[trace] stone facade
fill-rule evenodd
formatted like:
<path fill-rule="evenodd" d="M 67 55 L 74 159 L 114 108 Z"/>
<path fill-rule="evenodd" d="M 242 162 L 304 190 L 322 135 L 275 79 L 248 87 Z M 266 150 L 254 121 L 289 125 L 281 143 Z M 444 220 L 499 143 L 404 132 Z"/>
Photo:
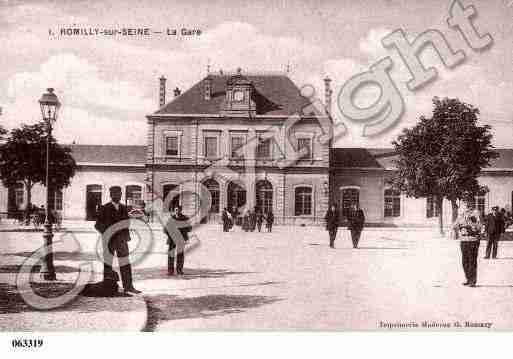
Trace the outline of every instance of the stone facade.
<path fill-rule="evenodd" d="M 54 205 L 61 213 L 63 218 L 76 220 L 93 219 L 94 215 L 93 211 L 98 205 L 110 201 L 109 190 L 111 186 L 120 186 L 122 190 L 122 202 L 132 205 L 143 200 L 146 186 L 146 180 L 144 155 L 146 146 L 119 146 L 71 145 L 72 154 L 77 163 L 78 167 L 69 187 L 64 188 L 55 200 Z M 13 188 L 8 189 L 0 185 L 0 215 L 5 218 L 9 213 L 13 217 L 13 211 L 25 209 L 27 204 L 27 190 L 22 187 L 16 203 Z M 44 186 L 37 184 L 31 190 L 31 203 L 39 207 L 46 204 L 46 191 Z"/>
<path fill-rule="evenodd" d="M 239 73 L 231 75 L 209 75 L 170 102 L 165 102 L 165 79 L 160 79 L 160 109 L 147 117 L 147 144 L 143 146 L 102 146 L 72 145 L 73 155 L 79 167 L 70 187 L 64 189 L 60 197 L 62 216 L 67 219 L 92 219 L 95 207 L 109 200 L 109 188 L 116 185 L 122 188 L 122 200 L 128 204 L 147 203 L 164 198 L 169 193 L 167 206 L 181 204 L 187 214 L 194 217 L 205 204 L 204 191 L 208 191 L 211 202 L 205 220 L 218 223 L 222 208 L 238 207 L 239 212 L 257 207 L 273 211 L 276 223 L 295 225 L 322 224 L 329 203 L 335 204 L 342 213 L 354 202 L 364 210 L 368 224 L 399 226 L 411 225 L 434 226 L 439 222 L 429 198 L 413 199 L 387 189 L 387 180 L 394 172 L 393 153 L 390 149 L 332 148 L 331 141 L 323 141 L 326 123 L 332 123 L 329 114 L 318 112 L 286 75 L 243 75 Z M 499 158 L 489 168 L 483 169 L 479 182 L 489 187 L 489 192 L 477 201 L 478 206 L 485 214 L 495 205 L 511 210 L 513 203 L 513 150 L 501 149 Z M 17 193 L 0 186 L 0 212 L 3 216 L 12 209 L 14 199 L 21 209 L 26 202 L 26 193 Z M 45 202 L 44 187 L 37 185 L 32 190 L 32 202 L 39 206 Z M 451 223 L 451 204 L 444 200 L 443 207 L 444 223 Z M 330 102 L 329 78 L 326 82 L 326 104 Z M 299 155 L 299 148 L 305 148 L 307 152 Z"/>
<path fill-rule="evenodd" d="M 147 200 L 166 195 L 166 187 L 191 183 L 207 183 L 215 188 L 212 197 L 220 198 L 212 210 L 211 218 L 216 220 L 221 210 L 226 207 L 233 207 L 235 198 L 245 197 L 236 204 L 240 212 L 262 206 L 265 198 L 266 208 L 272 209 L 277 223 L 319 223 L 327 208 L 329 192 L 329 143 L 322 143 L 319 139 L 323 132 L 321 121 L 331 121 L 328 117 L 319 113 L 302 114 L 301 110 L 311 105 L 300 93 L 299 89 L 285 76 L 243 76 L 239 73 L 231 76 L 210 75 L 152 115 L 148 115 L 148 127 L 147 174 L 152 180 Z M 199 202 L 184 194 L 179 200 L 187 214 L 197 213 Z M 309 148 L 305 157 L 297 158 L 298 146 L 305 144 Z M 236 154 L 233 147 L 236 139 L 242 146 Z M 234 193 L 242 188 L 244 194 Z M 259 145 L 260 141 L 266 142 L 265 146 Z"/>

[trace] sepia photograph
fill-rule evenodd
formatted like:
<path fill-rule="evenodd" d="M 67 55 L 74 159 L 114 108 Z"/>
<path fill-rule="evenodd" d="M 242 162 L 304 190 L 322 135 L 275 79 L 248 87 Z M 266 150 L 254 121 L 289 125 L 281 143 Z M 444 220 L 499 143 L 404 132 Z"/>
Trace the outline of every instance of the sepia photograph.
<path fill-rule="evenodd" d="M 397 334 L 404 340 L 414 333 L 467 334 L 513 332 L 513 0 L 366 0 L 196 1 L 0 0 L 0 327 L 8 351 L 41 351 L 53 333 L 88 335 L 108 333 L 119 339 L 121 331 L 144 343 L 150 332 L 167 332 L 159 341 L 181 333 L 339 333 Z"/>

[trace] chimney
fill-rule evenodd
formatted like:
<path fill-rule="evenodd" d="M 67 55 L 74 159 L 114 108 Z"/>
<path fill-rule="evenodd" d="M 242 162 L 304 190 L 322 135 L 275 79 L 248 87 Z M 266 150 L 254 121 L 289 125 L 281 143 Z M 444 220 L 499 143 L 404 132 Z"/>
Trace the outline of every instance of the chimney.
<path fill-rule="evenodd" d="M 331 80 L 327 75 L 325 79 L 324 78 L 325 86 L 325 107 L 328 114 L 331 115 L 331 104 L 332 100 L 331 95 L 332 95 L 332 91 L 330 87 Z"/>
<path fill-rule="evenodd" d="M 205 82 L 205 86 L 204 99 L 206 100 L 210 100 L 212 96 L 212 91 L 213 81 L 211 76 L 210 75 L 206 77 Z"/>
<path fill-rule="evenodd" d="M 181 92 L 181 90 L 177 87 L 176 86 L 173 92 L 175 98 L 176 97 L 180 96 Z"/>
<path fill-rule="evenodd" d="M 159 95 L 159 108 L 164 106 L 166 102 L 166 78 L 163 76 L 161 76 L 159 80 L 160 80 Z"/>

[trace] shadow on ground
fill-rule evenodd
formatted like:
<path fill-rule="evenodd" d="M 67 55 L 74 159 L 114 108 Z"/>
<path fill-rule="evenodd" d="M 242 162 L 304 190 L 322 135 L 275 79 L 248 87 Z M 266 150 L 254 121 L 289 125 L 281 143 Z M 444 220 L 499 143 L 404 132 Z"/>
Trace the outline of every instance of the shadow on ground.
<path fill-rule="evenodd" d="M 55 251 L 54 254 L 54 260 L 58 260 L 81 261 L 95 261 L 100 260 L 97 255 L 93 252 L 80 252 L 76 251 L 72 252 L 64 251 Z M 2 255 L 9 256 L 13 256 L 30 257 L 35 253 L 32 251 L 24 251 L 22 252 L 10 253 L 6 253 Z"/>
<path fill-rule="evenodd" d="M 89 313 L 95 313 L 100 311 L 125 312 L 129 311 L 133 309 L 133 302 L 137 298 L 134 296 L 128 296 L 121 294 L 108 298 L 92 298 L 79 295 L 63 306 L 47 311 L 57 312 L 64 311 L 68 312 Z M 18 289 L 15 285 L 0 283 L 0 314 L 11 314 L 25 312 L 39 312 L 40 310 L 29 306 L 23 299 Z M 69 291 L 73 288 L 73 283 L 65 282 L 32 282 L 31 286 L 38 295 L 49 298 L 55 298 Z"/>
<path fill-rule="evenodd" d="M 360 247 L 360 246 L 356 248 L 344 247 L 342 248 L 336 247 L 336 249 L 343 250 L 388 250 L 408 250 L 411 248 L 405 247 L 374 247 L 370 246 L 366 247 L 364 246 Z"/>
<path fill-rule="evenodd" d="M 4 283 L 0 283 L 0 313 L 4 314 L 34 311 L 38 310 L 27 305 L 19 293 L 18 288 L 14 285 Z M 67 292 L 72 289 L 73 285 L 72 283 L 55 282 L 49 283 L 50 282 L 40 283 L 34 282 L 30 285 L 38 295 L 48 298 L 55 298 Z"/>
<path fill-rule="evenodd" d="M 180 276 L 176 276 L 174 277 L 186 280 L 196 279 L 221 278 L 230 275 L 252 274 L 255 272 L 243 272 L 220 269 L 192 268 L 184 268 L 184 274 Z M 167 275 L 167 267 L 160 267 L 158 268 L 147 268 L 135 269 L 133 276 L 135 280 L 162 279 L 163 278 L 174 278 Z"/>
<path fill-rule="evenodd" d="M 143 331 L 154 331 L 160 322 L 173 320 L 197 318 L 205 318 L 242 312 L 247 309 L 254 308 L 281 300 L 277 297 L 246 295 L 209 295 L 187 298 L 164 294 L 153 296 L 145 296 L 148 312 L 147 324 Z"/>
<path fill-rule="evenodd" d="M 26 266 L 18 265 L 0 265 L 0 273 L 29 273 L 27 272 L 37 273 L 40 271 L 41 265 L 24 265 Z M 79 272 L 80 270 L 79 268 L 70 266 L 60 265 L 56 265 L 54 270 L 58 273 L 70 273 Z"/>

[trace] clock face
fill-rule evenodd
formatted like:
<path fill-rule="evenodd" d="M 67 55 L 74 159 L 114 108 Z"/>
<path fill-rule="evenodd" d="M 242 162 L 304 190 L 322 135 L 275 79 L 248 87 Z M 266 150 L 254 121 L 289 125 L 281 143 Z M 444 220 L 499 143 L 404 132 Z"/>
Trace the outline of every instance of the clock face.
<path fill-rule="evenodd" d="M 242 101 L 244 98 L 244 92 L 239 90 L 235 91 L 234 92 L 233 97 L 235 101 Z"/>

